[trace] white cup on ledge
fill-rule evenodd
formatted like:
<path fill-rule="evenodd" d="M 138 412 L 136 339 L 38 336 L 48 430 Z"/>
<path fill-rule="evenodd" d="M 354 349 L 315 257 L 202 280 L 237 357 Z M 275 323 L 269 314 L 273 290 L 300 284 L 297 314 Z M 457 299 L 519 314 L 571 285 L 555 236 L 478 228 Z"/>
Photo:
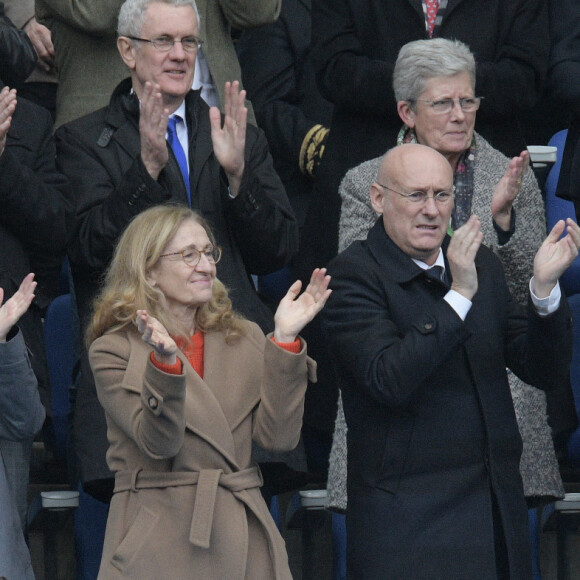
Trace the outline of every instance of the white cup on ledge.
<path fill-rule="evenodd" d="M 531 145 L 527 147 L 530 157 L 531 162 L 534 168 L 540 168 L 545 167 L 549 164 L 555 163 L 557 159 L 557 147 L 553 146 L 535 145 Z"/>

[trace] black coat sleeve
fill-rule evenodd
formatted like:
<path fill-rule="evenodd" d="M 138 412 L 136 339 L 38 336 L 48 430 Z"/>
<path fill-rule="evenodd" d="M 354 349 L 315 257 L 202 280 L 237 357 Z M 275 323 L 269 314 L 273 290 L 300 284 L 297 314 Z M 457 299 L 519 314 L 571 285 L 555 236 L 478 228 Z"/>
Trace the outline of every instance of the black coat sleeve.
<path fill-rule="evenodd" d="M 550 4 L 551 17 L 550 22 L 553 44 L 551 53 L 548 89 L 578 116 L 580 112 L 580 4 L 575 0 L 552 0 Z"/>
<path fill-rule="evenodd" d="M 42 291 L 49 296 L 55 291 L 65 250 L 65 215 L 70 192 L 68 181 L 57 169 L 55 163 L 55 146 L 52 130 L 52 121 L 49 112 L 23 99 L 19 99 L 8 134 L 6 146 L 0 160 L 0 226 L 18 239 L 29 255 L 31 270 L 35 272 Z"/>
<path fill-rule="evenodd" d="M 151 178 L 138 155 L 134 158 L 118 147 L 101 147 L 88 138 L 83 138 L 82 125 L 71 127 L 65 124 L 56 132 L 58 167 L 69 178 L 74 196 L 67 219 L 68 238 L 67 242 L 69 258 L 75 267 L 89 271 L 102 271 L 108 264 L 119 236 L 132 218 L 152 205 L 167 201 L 170 195 L 161 185 Z"/>
<path fill-rule="evenodd" d="M 235 238 L 248 271 L 254 274 L 267 274 L 283 267 L 292 259 L 298 248 L 298 225 L 284 188 L 274 168 L 266 139 L 262 131 L 248 124 L 247 129 L 245 167 L 240 190 L 236 198 L 226 200 L 225 211 L 229 228 Z"/>
<path fill-rule="evenodd" d="M 394 95 L 392 87 L 392 75 L 395 62 L 369 56 L 360 36 L 360 31 L 365 22 L 356 22 L 357 17 L 352 10 L 351 0 L 315 0 L 312 9 L 312 39 L 313 49 L 312 56 L 320 91 L 327 100 L 343 108 L 359 111 L 366 111 L 372 114 L 389 114 L 397 116 L 393 109 Z M 369 29 L 369 34 L 374 34 L 374 29 Z"/>
<path fill-rule="evenodd" d="M 238 52 L 243 75 L 244 86 L 252 103 L 259 125 L 265 132 L 273 157 L 290 166 L 298 167 L 299 154 L 306 135 L 317 123 L 325 123 L 320 119 L 308 118 L 300 104 L 304 96 L 300 94 L 299 80 L 297 76 L 307 57 L 307 48 L 296 44 L 300 41 L 291 37 L 290 24 L 280 17 L 274 24 L 244 31 L 237 45 Z M 304 26 L 309 29 L 310 22 L 308 14 Z"/>
<path fill-rule="evenodd" d="M 33 71 L 36 65 L 37 59 L 37 55 L 31 42 L 26 33 L 15 26 L 9 18 L 5 15 L 3 2 L 0 2 L 0 79 L 2 83 L 11 87 L 17 87 L 27 79 Z"/>

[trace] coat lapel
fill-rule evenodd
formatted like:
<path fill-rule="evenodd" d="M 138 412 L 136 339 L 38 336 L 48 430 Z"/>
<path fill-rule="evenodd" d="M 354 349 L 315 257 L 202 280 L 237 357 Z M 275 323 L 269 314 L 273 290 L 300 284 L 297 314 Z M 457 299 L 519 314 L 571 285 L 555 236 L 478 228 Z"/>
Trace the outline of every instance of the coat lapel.
<path fill-rule="evenodd" d="M 237 460 L 235 456 L 235 448 L 232 433 L 219 401 L 209 385 L 197 374 L 184 355 L 180 355 L 186 375 L 186 387 L 185 416 L 186 428 L 205 440 L 229 461 L 232 465 L 237 467 Z M 140 355 L 130 357 L 124 381 L 128 385 L 134 385 L 136 389 L 142 380 L 143 370 L 150 353 L 150 348 L 142 342 L 136 333 L 130 333 L 131 351 Z M 208 361 L 207 347 L 204 351 L 204 358 Z M 219 352 L 216 357 L 220 360 Z"/>
<path fill-rule="evenodd" d="M 382 218 L 379 218 L 368 234 L 367 241 L 369 249 L 377 262 L 382 266 L 389 271 L 389 276 L 400 284 L 404 283 L 418 276 L 422 273 L 422 269 L 411 260 L 389 237 L 385 231 Z"/>
<path fill-rule="evenodd" d="M 205 335 L 204 364 L 204 378 L 214 391 L 221 404 L 222 411 L 227 421 L 229 430 L 233 433 L 239 425 L 250 416 L 260 400 L 260 391 L 263 369 L 259 368 L 248 369 L 246 361 L 250 354 L 247 350 L 252 349 L 251 358 L 255 360 L 255 351 L 259 349 L 261 356 L 264 351 L 254 341 L 247 339 L 229 345 L 225 343 L 222 333 L 213 332 Z M 248 377 L 245 383 L 240 383 L 240 375 Z"/>
<path fill-rule="evenodd" d="M 199 191 L 199 182 L 204 168 L 213 152 L 213 145 L 211 139 L 211 129 L 208 108 L 202 100 L 199 91 L 190 91 L 186 98 L 186 108 L 188 120 L 188 127 L 190 146 L 189 146 L 190 180 L 192 195 L 192 205 L 194 205 L 193 199 L 194 193 L 198 201 L 196 206 L 203 211 L 208 210 L 202 204 L 203 192 Z"/>
<path fill-rule="evenodd" d="M 423 274 L 423 270 L 391 240 L 384 230 L 384 225 L 380 217 L 369 232 L 367 239 L 369 249 L 377 262 L 389 271 L 389 276 L 399 284 L 403 284 Z M 450 287 L 452 280 L 451 272 L 446 255 L 447 248 L 451 238 L 447 235 L 443 238 L 442 247 L 444 253 L 445 267 L 448 282 Z"/>
<path fill-rule="evenodd" d="M 208 442 L 228 460 L 233 466 L 238 466 L 237 459 L 235 455 L 235 445 L 231 429 L 219 399 L 209 383 L 197 374 L 186 358 L 181 356 L 187 377 L 187 386 L 185 416 L 186 428 Z M 218 353 L 211 355 L 212 347 L 208 355 L 207 340 L 207 335 L 204 347 L 204 377 L 208 377 L 206 371 L 211 365 L 211 359 L 217 355 L 218 362 L 221 358 Z"/>
<path fill-rule="evenodd" d="M 127 121 L 119 126 L 115 132 L 113 138 L 127 154 L 129 158 L 134 159 L 140 154 L 140 140 L 135 138 L 135 130 L 130 121 Z"/>
<path fill-rule="evenodd" d="M 424 15 L 422 3 L 422 0 L 407 0 L 420 17 L 424 20 Z"/>

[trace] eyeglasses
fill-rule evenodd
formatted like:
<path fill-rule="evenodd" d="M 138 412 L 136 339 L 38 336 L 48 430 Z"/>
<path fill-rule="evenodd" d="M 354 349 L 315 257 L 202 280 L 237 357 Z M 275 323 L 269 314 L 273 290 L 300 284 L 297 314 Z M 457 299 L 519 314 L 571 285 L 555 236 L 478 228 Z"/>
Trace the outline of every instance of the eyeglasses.
<path fill-rule="evenodd" d="M 453 99 L 449 98 L 437 100 L 432 100 L 416 99 L 416 101 L 425 103 L 430 106 L 434 113 L 439 114 L 449 114 L 453 109 L 457 101 L 460 107 L 463 112 L 468 113 L 477 111 L 479 108 L 483 97 L 469 97 L 467 98 Z M 412 99 L 410 102 L 414 102 Z"/>
<path fill-rule="evenodd" d="M 218 263 L 221 258 L 222 250 L 220 246 L 214 247 L 212 246 L 200 251 L 192 247 L 186 248 L 180 251 L 161 255 L 160 258 L 180 255 L 187 266 L 194 267 L 200 262 L 202 254 L 211 263 Z"/>
<path fill-rule="evenodd" d="M 155 49 L 164 52 L 169 52 L 173 47 L 176 42 L 180 42 L 184 51 L 189 52 L 194 52 L 202 48 L 203 41 L 193 36 L 183 38 L 179 40 L 164 36 L 152 39 L 148 39 L 131 36 L 127 36 L 127 38 L 137 41 L 146 42 L 152 44 Z"/>
<path fill-rule="evenodd" d="M 430 196 L 424 191 L 416 191 L 408 193 L 403 193 L 377 182 L 378 185 L 403 197 L 407 201 L 418 205 L 426 203 L 427 200 L 432 197 L 436 203 L 443 205 L 448 203 L 454 198 L 454 191 L 440 191 Z"/>

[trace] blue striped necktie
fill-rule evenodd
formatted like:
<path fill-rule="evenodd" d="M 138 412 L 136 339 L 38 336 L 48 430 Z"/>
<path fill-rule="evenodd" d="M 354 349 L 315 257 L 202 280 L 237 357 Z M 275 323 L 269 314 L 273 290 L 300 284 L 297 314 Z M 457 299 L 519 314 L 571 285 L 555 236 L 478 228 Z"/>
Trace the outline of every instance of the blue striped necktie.
<path fill-rule="evenodd" d="M 176 128 L 177 123 L 182 121 L 180 117 L 176 116 L 171 116 L 168 121 L 167 133 L 168 135 L 167 140 L 172 149 L 181 171 L 187 192 L 188 203 L 191 208 L 191 196 L 189 176 L 187 161 L 185 153 L 178 138 Z"/>

